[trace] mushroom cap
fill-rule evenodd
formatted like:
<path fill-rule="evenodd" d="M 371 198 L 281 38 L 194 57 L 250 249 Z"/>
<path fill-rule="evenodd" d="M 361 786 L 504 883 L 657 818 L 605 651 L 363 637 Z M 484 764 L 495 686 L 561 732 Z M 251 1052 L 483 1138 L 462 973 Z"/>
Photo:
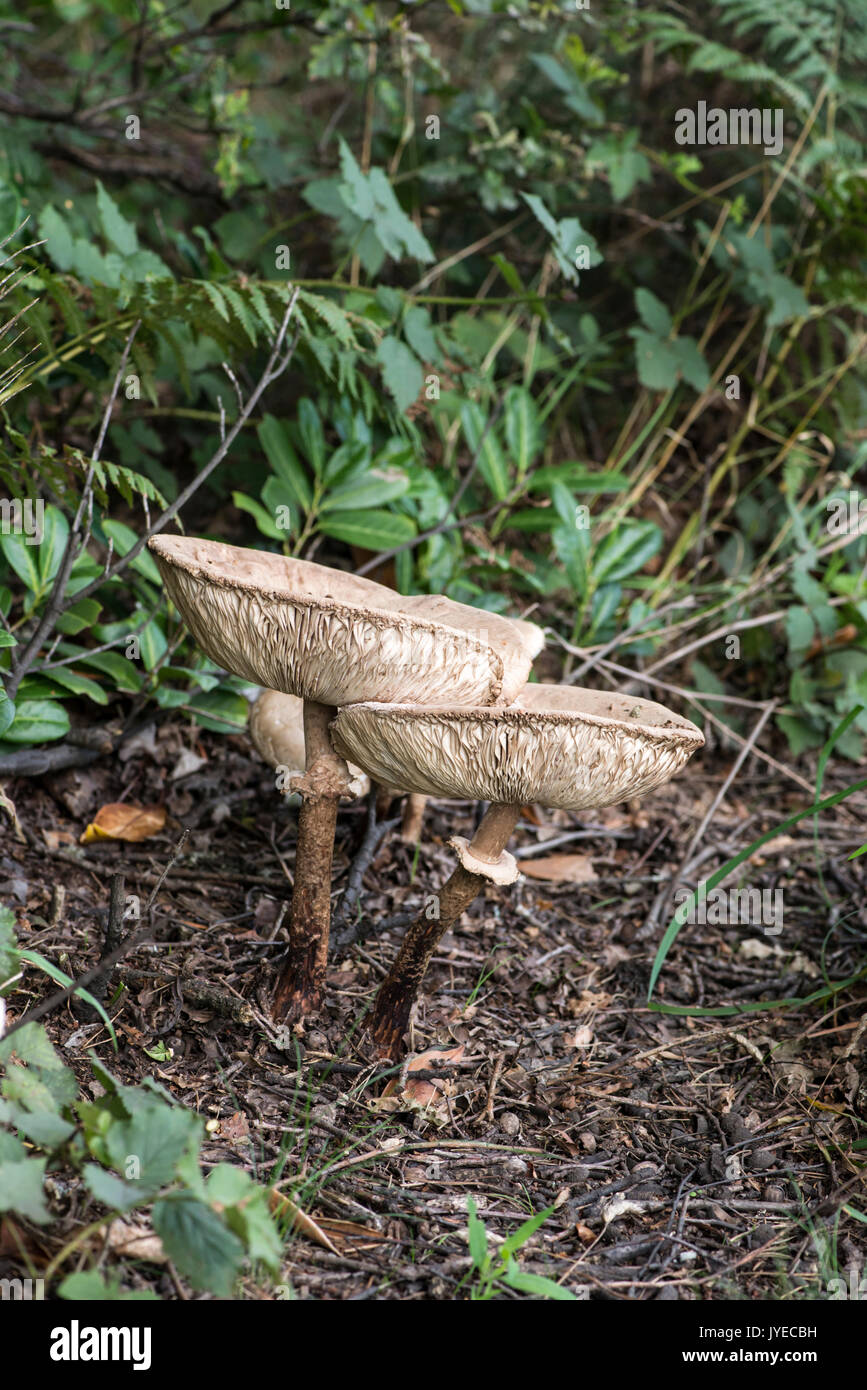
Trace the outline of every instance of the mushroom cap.
<path fill-rule="evenodd" d="M 252 742 L 263 760 L 275 769 L 287 768 L 289 775 L 302 776 L 306 766 L 306 755 L 303 716 L 304 704 L 300 698 L 274 690 L 262 690 L 252 706 L 249 721 L 249 731 Z M 351 778 L 350 789 L 354 798 L 366 795 L 370 788 L 369 777 L 350 762 L 348 769 Z"/>
<path fill-rule="evenodd" d="M 201 648 L 225 669 L 264 686 L 332 706 L 362 701 L 423 701 L 428 705 L 509 703 L 523 686 L 533 660 L 545 642 L 539 627 L 437 596 L 404 596 L 372 581 L 309 562 L 212 541 L 176 536 L 155 536 L 148 542 L 171 598 Z"/>
<path fill-rule="evenodd" d="M 433 710 L 417 705 L 368 702 L 341 709 L 331 728 L 335 748 L 379 782 L 393 782 L 414 791 L 446 797 L 477 799 L 512 805 L 531 804 L 574 810 L 610 805 L 644 793 L 670 779 L 705 741 L 697 726 L 656 702 L 624 695 L 560 685 L 526 685 L 515 702 L 507 708 L 459 707 Z"/>

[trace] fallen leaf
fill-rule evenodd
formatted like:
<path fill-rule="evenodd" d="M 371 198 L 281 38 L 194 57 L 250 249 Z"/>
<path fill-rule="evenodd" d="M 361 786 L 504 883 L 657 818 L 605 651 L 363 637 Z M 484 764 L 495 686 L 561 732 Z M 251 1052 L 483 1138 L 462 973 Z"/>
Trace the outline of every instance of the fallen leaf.
<path fill-rule="evenodd" d="M 520 866 L 522 873 L 531 878 L 563 883 L 585 883 L 594 881 L 597 877 L 589 856 L 577 854 L 553 854 L 544 857 L 522 860 Z"/>
<path fill-rule="evenodd" d="M 106 1228 L 100 1228 L 100 1236 L 104 1241 L 107 1235 L 108 1247 L 116 1254 L 144 1260 L 153 1263 L 165 1263 L 168 1259 L 160 1239 L 148 1224 L 128 1222 L 117 1218 Z"/>
<path fill-rule="evenodd" d="M 138 842 L 158 834 L 164 827 L 166 819 L 166 809 L 161 806 L 144 807 L 129 803 L 110 803 L 103 806 L 81 836 L 80 843 L 87 844 L 106 839 Z"/>
<path fill-rule="evenodd" d="M 461 1061 L 466 1048 L 462 1044 L 455 1048 L 447 1051 L 436 1049 L 430 1050 L 411 1058 L 406 1069 L 406 1077 L 399 1094 L 401 1099 L 414 1102 L 418 1105 L 427 1106 L 442 1098 L 446 1093 L 447 1082 L 438 1078 L 430 1080 L 426 1079 L 412 1080 L 413 1071 L 434 1069 L 438 1063 Z M 382 1099 L 397 1095 L 400 1082 L 396 1079 L 389 1082 L 383 1092 Z"/>
<path fill-rule="evenodd" d="M 270 1190 L 269 1197 L 269 1207 L 272 1214 L 279 1219 L 288 1218 L 288 1224 L 333 1253 L 339 1256 L 340 1252 L 319 1224 L 311 1217 L 304 1212 L 290 1199 L 277 1192 L 275 1188 Z"/>
<path fill-rule="evenodd" d="M 249 1138 L 249 1127 L 247 1119 L 243 1112 L 238 1111 L 219 1122 L 219 1131 L 220 1137 L 230 1142 L 235 1142 Z"/>

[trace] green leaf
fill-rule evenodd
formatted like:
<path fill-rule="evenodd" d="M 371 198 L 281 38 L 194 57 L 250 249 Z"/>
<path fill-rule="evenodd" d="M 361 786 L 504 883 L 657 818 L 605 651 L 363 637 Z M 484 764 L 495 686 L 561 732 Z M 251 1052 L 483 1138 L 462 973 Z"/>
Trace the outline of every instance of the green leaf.
<path fill-rule="evenodd" d="M 109 518 L 102 521 L 102 527 L 105 533 L 114 543 L 114 550 L 117 555 L 124 557 L 140 538 L 130 527 L 119 521 Z M 129 567 L 162 589 L 162 580 L 158 569 L 149 551 L 145 547 L 131 563 Z"/>
<path fill-rule="evenodd" d="M 21 959 L 39 968 L 57 983 L 66 988 L 72 983 L 72 978 L 39 953 L 29 948 L 22 948 L 19 952 Z M 75 990 L 75 994 L 89 1004 L 98 1014 L 105 1025 L 116 1051 L 117 1047 L 116 1035 L 113 1024 L 101 1003 L 84 988 L 79 987 Z"/>
<path fill-rule="evenodd" d="M 3 735 L 7 742 L 22 744 L 40 743 L 62 738 L 69 732 L 70 724 L 69 718 L 63 706 L 49 700 L 34 700 L 24 699 L 17 702 L 14 718 Z"/>
<path fill-rule="evenodd" d="M 80 659 L 82 664 L 91 666 L 111 677 L 117 690 L 132 693 L 141 689 L 142 678 L 133 661 L 117 652 L 90 652 L 84 651 Z"/>
<path fill-rule="evenodd" d="M 267 414 L 257 429 L 258 438 L 275 473 L 290 488 L 294 503 L 307 513 L 312 505 L 312 493 L 306 472 L 293 447 L 285 423 Z"/>
<path fill-rule="evenodd" d="M 61 1298 L 75 1302 L 112 1301 L 161 1301 L 156 1293 L 151 1289 L 133 1290 L 124 1290 L 118 1277 L 108 1273 L 104 1278 L 100 1270 L 92 1269 L 67 1275 L 58 1288 L 58 1293 Z"/>
<path fill-rule="evenodd" d="M 153 1209 L 153 1227 L 178 1270 L 195 1289 L 213 1292 L 228 1299 L 244 1256 L 244 1247 L 238 1238 L 211 1208 L 192 1196 L 181 1195 L 157 1201 Z"/>
<path fill-rule="evenodd" d="M 12 633 L 7 631 L 4 629 L 0 629 L 0 649 L 13 647 L 18 645 L 17 640 Z"/>
<path fill-rule="evenodd" d="M 353 512 L 335 512 L 323 517 L 319 528 L 323 534 L 347 544 L 374 551 L 388 550 L 405 543 L 416 535 L 415 523 L 407 516 L 382 510 Z"/>
<path fill-rule="evenodd" d="M 468 1198 L 468 1230 L 470 1254 L 475 1268 L 482 1269 L 487 1255 L 487 1234 L 485 1226 L 478 1217 L 476 1207 L 472 1198 Z"/>
<path fill-rule="evenodd" d="M 43 1182 L 47 1158 L 35 1159 L 29 1158 L 25 1160 L 0 1163 L 0 1211 L 13 1212 L 38 1224 L 46 1224 L 51 1218 L 44 1199 Z"/>
<path fill-rule="evenodd" d="M 6 730 L 9 728 L 15 717 L 16 707 L 13 701 L 9 699 L 4 690 L 0 686 L 0 737 L 5 737 Z"/>
<path fill-rule="evenodd" d="M 89 678 L 74 672 L 67 665 L 49 668 L 50 678 L 55 681 L 72 694 L 84 696 L 101 705 L 106 705 L 108 701 L 108 695 L 98 683 Z"/>
<path fill-rule="evenodd" d="M 17 575 L 31 592 L 40 597 L 46 593 L 60 566 L 69 535 L 69 524 L 65 516 L 57 507 L 47 506 L 44 510 L 41 540 L 38 545 L 28 544 L 33 538 L 11 531 L 0 534 L 0 543 L 7 560 Z"/>
<path fill-rule="evenodd" d="M 0 988 L 17 972 L 18 968 L 16 949 L 17 943 L 15 925 L 15 916 L 11 909 L 0 905 Z"/>
<path fill-rule="evenodd" d="M 184 1154 L 197 1142 L 201 1132 L 201 1123 L 197 1115 L 181 1106 L 167 1103 L 157 1096 L 149 1096 L 129 1121 L 110 1124 L 105 1136 L 105 1152 L 112 1167 L 124 1176 L 125 1180 L 140 1193 L 143 1202 L 174 1179 L 176 1166 Z M 131 1162 L 135 1160 L 135 1170 L 131 1172 Z"/>
<path fill-rule="evenodd" d="M 517 1266 L 507 1272 L 503 1279 L 504 1283 L 517 1291 L 536 1295 L 541 1298 L 549 1298 L 559 1301 L 578 1301 L 575 1295 L 565 1288 L 554 1281 L 545 1277 L 520 1270 Z"/>
<path fill-rule="evenodd" d="M 138 252 L 138 238 L 134 224 L 122 216 L 113 200 L 98 179 L 97 184 L 97 206 L 103 231 L 106 238 L 124 258 Z"/>
<path fill-rule="evenodd" d="M 657 554 L 663 543 L 663 533 L 655 523 L 648 521 L 639 521 L 619 527 L 607 535 L 596 549 L 593 559 L 592 574 L 596 585 L 614 583 L 640 571 L 653 556 Z"/>
<path fill-rule="evenodd" d="M 142 661 L 147 671 L 152 671 L 167 651 L 168 645 L 166 637 L 157 620 L 153 619 L 142 629 L 138 639 Z"/>
<path fill-rule="evenodd" d="M 499 501 L 507 498 L 510 488 L 508 467 L 494 428 L 490 428 L 485 436 L 479 457 L 478 469 L 493 496 Z M 464 436 L 474 458 L 479 451 L 479 445 L 485 426 L 484 414 L 476 402 L 467 399 L 461 407 L 460 418 Z"/>
<path fill-rule="evenodd" d="M 644 288 L 638 288 L 635 293 L 636 305 L 642 320 L 651 333 L 658 337 L 667 338 L 672 331 L 673 323 L 670 313 L 664 304 L 651 292 Z"/>
<path fill-rule="evenodd" d="M 815 627 L 812 616 L 807 609 L 802 607 L 793 606 L 788 608 L 786 614 L 785 625 L 789 649 L 792 654 L 800 654 L 811 645 L 815 637 Z"/>
<path fill-rule="evenodd" d="M 314 402 L 305 396 L 298 403 L 296 424 L 299 437 L 302 443 L 307 457 L 317 477 L 321 476 L 326 454 L 323 426 Z"/>
<path fill-rule="evenodd" d="M 507 443 L 517 465 L 519 476 L 523 476 L 542 447 L 542 433 L 535 402 L 528 391 L 518 386 L 512 386 L 506 393 L 504 403 L 504 428 Z"/>
<path fill-rule="evenodd" d="M 96 622 L 101 611 L 101 605 L 96 599 L 86 598 L 68 608 L 65 612 L 59 615 L 55 623 L 56 630 L 66 635 L 72 636 L 90 628 Z"/>
<path fill-rule="evenodd" d="M 416 305 L 407 310 L 402 322 L 403 334 L 413 350 L 423 362 L 439 366 L 442 361 L 442 355 L 439 349 L 429 311 L 422 306 Z"/>
<path fill-rule="evenodd" d="M 680 369 L 680 361 L 674 344 L 664 340 L 653 334 L 640 329 L 633 329 L 629 331 L 635 342 L 636 364 L 640 383 L 651 390 L 668 390 L 676 385 Z"/>
<path fill-rule="evenodd" d="M 151 1191 L 137 1183 L 127 1182 L 95 1164 L 85 1164 L 82 1173 L 85 1184 L 95 1199 L 115 1211 L 127 1211 L 144 1204 L 154 1195 L 158 1188 Z"/>
<path fill-rule="evenodd" d="M 209 1173 L 206 1189 L 207 1200 L 213 1205 L 220 1204 L 227 1225 L 243 1242 L 250 1260 L 263 1262 L 273 1273 L 278 1273 L 282 1265 L 283 1247 L 281 1238 L 268 1206 L 269 1196 L 266 1188 L 256 1185 L 246 1172 L 230 1164 L 219 1164 Z"/>
<path fill-rule="evenodd" d="M 282 541 L 286 536 L 286 531 L 278 528 L 271 513 L 258 501 L 238 491 L 233 491 L 232 496 L 233 503 L 237 508 L 250 514 L 254 519 L 260 532 L 269 538 Z"/>
<path fill-rule="evenodd" d="M 383 382 L 402 413 L 420 396 L 424 383 L 422 365 L 408 346 L 395 336 L 387 335 L 382 338 L 376 350 L 376 357 L 382 368 Z"/>
<path fill-rule="evenodd" d="M 66 222 L 52 205 L 44 208 L 39 217 L 39 232 L 45 243 L 45 250 L 58 269 L 65 272 L 71 270 L 74 258 L 74 240 Z"/>
<path fill-rule="evenodd" d="M 185 706 L 193 712 L 196 724 L 212 731 L 224 734 L 244 732 L 247 726 L 249 710 L 249 705 L 242 695 L 223 689 L 197 695 Z"/>
<path fill-rule="evenodd" d="M 332 490 L 321 505 L 320 511 L 321 515 L 336 511 L 372 508 L 393 500 L 405 494 L 409 489 L 410 484 L 407 475 L 395 469 L 378 469 L 374 468 L 345 484 Z"/>

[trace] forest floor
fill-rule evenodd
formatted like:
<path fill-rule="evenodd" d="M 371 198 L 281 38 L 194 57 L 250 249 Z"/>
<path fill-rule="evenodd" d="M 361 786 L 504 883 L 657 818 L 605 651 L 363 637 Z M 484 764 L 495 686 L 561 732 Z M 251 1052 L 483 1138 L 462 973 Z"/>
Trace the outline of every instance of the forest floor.
<path fill-rule="evenodd" d="M 663 880 L 679 866 L 727 771 L 719 755 L 699 755 L 675 782 L 635 805 L 576 818 L 527 808 L 512 845 L 540 877 L 486 893 L 443 940 L 428 974 L 413 1038 L 414 1055 L 435 1047 L 453 1054 L 422 1076 L 368 1065 L 353 1049 L 352 1036 L 396 949 L 401 931 L 376 925 L 423 902 L 453 867 L 448 836 L 472 830 L 476 807 L 430 803 L 419 850 L 388 834 L 365 877 L 359 938 L 334 952 L 324 1013 L 304 1029 L 275 1028 L 266 1011 L 274 966 L 285 946 L 296 819 L 244 738 L 210 736 L 174 720 L 135 737 L 120 758 L 8 785 L 28 842 L 6 833 L 0 853 L 0 899 L 19 909 L 19 940 L 76 975 L 94 964 L 102 944 L 112 874 L 145 903 L 185 826 L 189 837 L 152 905 L 154 939 L 125 958 L 114 979 L 126 986 L 111 1006 L 119 1053 L 101 1023 L 83 1023 L 66 1004 L 45 1019 L 52 1040 L 91 1094 L 90 1048 L 126 1084 L 151 1074 L 208 1122 L 204 1162 L 233 1162 L 293 1200 L 312 1221 L 288 1234 L 282 1286 L 250 1276 L 240 1294 L 252 1298 L 452 1300 L 485 1294 L 469 1255 L 467 1201 L 474 1201 L 492 1252 L 534 1212 L 554 1210 L 517 1256 L 522 1269 L 557 1281 L 580 1299 L 824 1299 L 866 1261 L 864 1150 L 867 1146 L 867 859 L 846 860 L 864 840 L 865 798 L 855 796 L 818 820 L 807 819 L 767 844 L 749 860 L 748 885 L 784 893 L 781 922 L 685 925 L 664 964 L 653 1003 L 696 1010 L 738 1006 L 738 1015 L 671 1015 L 647 1005 L 648 979 L 659 940 L 675 906 L 657 903 Z M 722 800 L 697 850 L 703 875 L 810 801 L 810 793 L 757 767 Z M 99 806 L 120 800 L 166 807 L 165 831 L 140 844 L 78 842 Z M 195 1297 L 168 1266 L 137 1258 L 132 1232 L 117 1227 L 97 1251 L 128 1287 L 152 1287 L 163 1298 Z M 47 1261 L 95 1215 L 72 1170 L 55 1176 L 51 1225 L 32 1234 Z M 365 805 L 341 811 L 335 860 L 335 906 L 366 825 Z M 30 968 L 9 1006 L 12 1022 L 55 987 Z M 848 785 L 840 765 L 826 771 L 823 795 Z M 18 1273 L 13 1252 L 0 1246 L 0 1274 Z M 831 996 L 825 986 L 860 974 L 855 983 Z M 524 1297 L 498 1285 L 487 1288 L 498 1297 Z M 795 1001 L 757 1012 L 758 1001 Z"/>

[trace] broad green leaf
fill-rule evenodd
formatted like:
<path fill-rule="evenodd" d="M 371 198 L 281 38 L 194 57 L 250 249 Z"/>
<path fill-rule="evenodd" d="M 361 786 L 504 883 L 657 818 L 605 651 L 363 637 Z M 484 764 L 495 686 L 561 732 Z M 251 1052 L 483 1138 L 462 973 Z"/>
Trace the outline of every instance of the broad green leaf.
<path fill-rule="evenodd" d="M 5 740 L 12 743 L 23 744 L 39 743 L 62 738 L 69 732 L 70 724 L 69 718 L 63 706 L 49 700 L 36 700 L 24 699 L 17 702 L 14 718 L 4 733 Z"/>
<path fill-rule="evenodd" d="M 102 527 L 105 533 L 114 543 L 115 555 L 124 556 L 140 538 L 130 527 L 119 521 L 109 518 L 103 520 Z M 145 547 L 131 563 L 131 568 L 158 587 L 162 588 L 162 580 L 158 569 L 149 551 Z"/>
<path fill-rule="evenodd" d="M 142 683 L 142 677 L 133 660 L 117 652 L 104 651 L 106 652 L 83 652 L 80 659 L 83 665 L 89 665 L 110 676 L 117 690 L 131 693 L 140 690 Z"/>
<path fill-rule="evenodd" d="M 73 605 L 58 617 L 55 624 L 56 630 L 70 636 L 77 634 L 92 627 L 97 620 L 103 606 L 95 598 L 86 598 Z"/>
<path fill-rule="evenodd" d="M 313 401 L 306 397 L 298 401 L 296 427 L 307 457 L 317 477 L 321 476 L 325 461 L 326 448 L 323 428 L 320 416 Z"/>
<path fill-rule="evenodd" d="M 147 671 L 152 671 L 167 650 L 168 645 L 166 637 L 157 620 L 153 619 L 143 628 L 138 638 L 142 661 Z"/>
<path fill-rule="evenodd" d="M 635 293 L 636 305 L 642 320 L 651 333 L 658 337 L 665 338 L 671 333 L 673 322 L 669 312 L 665 305 L 650 291 L 644 288 L 638 288 Z"/>
<path fill-rule="evenodd" d="M 409 490 L 409 480 L 405 473 L 393 469 L 373 469 L 331 491 L 321 505 L 320 514 L 324 515 L 335 511 L 373 508 L 402 496 Z"/>
<path fill-rule="evenodd" d="M 415 525 L 410 518 L 402 514 L 379 510 L 353 512 L 335 512 L 323 517 L 319 528 L 323 534 L 347 544 L 374 551 L 388 550 L 412 540 L 416 533 Z"/>
<path fill-rule="evenodd" d="M 518 1291 L 558 1301 L 577 1301 L 576 1296 L 567 1289 L 549 1278 L 524 1271 L 517 1266 L 508 1270 L 502 1281 L 510 1287 Z"/>
<path fill-rule="evenodd" d="M 106 238 L 123 257 L 131 256 L 138 251 L 138 238 L 135 225 L 123 217 L 116 205 L 99 180 L 97 180 L 97 206 L 103 231 Z"/>
<path fill-rule="evenodd" d="M 310 510 L 312 503 L 312 493 L 306 472 L 291 442 L 285 424 L 270 415 L 266 415 L 257 429 L 258 438 L 272 467 L 277 475 L 290 489 L 295 503 L 305 512 Z"/>
<path fill-rule="evenodd" d="M 0 629 L 0 649 L 13 647 L 17 645 L 17 640 L 12 633 L 4 629 Z"/>
<path fill-rule="evenodd" d="M 50 677 L 73 694 L 87 697 L 102 706 L 108 703 L 108 695 L 98 683 L 88 677 L 82 675 L 71 670 L 70 666 L 59 666 L 50 669 Z"/>
<path fill-rule="evenodd" d="M 596 549 L 593 559 L 592 572 L 595 584 L 599 585 L 616 582 L 640 571 L 653 556 L 657 554 L 663 543 L 663 531 L 654 523 L 647 520 L 623 524 L 607 535 Z"/>
<path fill-rule="evenodd" d="M 479 457 L 478 470 L 493 495 L 498 501 L 505 500 L 510 490 L 509 470 L 494 427 L 487 430 Z M 484 431 L 485 421 L 482 410 L 476 402 L 468 400 L 461 406 L 460 417 L 463 433 L 474 458 L 479 451 L 479 444 Z"/>
<path fill-rule="evenodd" d="M 507 443 L 517 466 L 520 478 L 525 475 L 542 446 L 542 433 L 535 402 L 529 392 L 522 387 L 513 386 L 506 392 L 504 404 L 504 428 Z"/>
<path fill-rule="evenodd" d="M 640 382 L 650 390 L 668 390 L 676 385 L 680 370 L 680 360 L 674 343 L 664 340 L 653 334 L 640 329 L 633 329 L 629 331 L 635 342 L 636 365 Z"/>
<path fill-rule="evenodd" d="M 243 732 L 247 726 L 249 711 L 249 705 L 243 696 L 234 692 L 221 689 L 196 695 L 192 700 L 188 700 L 186 706 L 193 712 L 196 724 L 212 731 L 225 734 Z"/>
<path fill-rule="evenodd" d="M 593 471 L 579 461 L 566 461 L 556 464 L 543 466 L 533 471 L 526 483 L 527 491 L 534 492 L 540 491 L 549 493 L 553 482 L 560 482 L 573 491 L 579 493 L 595 493 L 622 492 L 629 488 L 630 480 L 627 475 L 613 471 Z"/>
<path fill-rule="evenodd" d="M 285 539 L 287 532 L 278 528 L 271 513 L 258 501 L 238 491 L 233 491 L 232 499 L 235 506 L 251 515 L 256 522 L 258 529 L 265 535 L 272 539 L 279 540 Z"/>
<path fill-rule="evenodd" d="M 6 731 L 9 728 L 15 717 L 16 707 L 13 701 L 10 701 L 4 690 L 0 686 L 0 738 L 5 737 Z"/>
<path fill-rule="evenodd" d="M 167 1253 L 181 1274 L 198 1290 L 210 1291 L 228 1299 L 244 1256 L 244 1248 L 241 1242 L 213 1210 L 195 1197 L 182 1194 L 155 1202 L 152 1216 L 153 1226 Z"/>
<path fill-rule="evenodd" d="M 359 474 L 366 472 L 371 465 L 370 449 L 368 441 L 358 440 L 349 440 L 340 446 L 330 457 L 323 471 L 323 482 L 330 486 L 342 485 Z"/>
<path fill-rule="evenodd" d="M 422 365 L 408 346 L 399 339 L 391 335 L 382 337 L 376 351 L 376 357 L 382 368 L 383 382 L 401 412 L 405 411 L 420 395 L 424 383 Z"/>
<path fill-rule="evenodd" d="M 442 355 L 439 349 L 429 311 L 422 306 L 417 305 L 408 309 L 402 321 L 403 334 L 413 350 L 423 362 L 438 366 L 442 361 Z"/>
<path fill-rule="evenodd" d="M 44 1200 L 43 1183 L 47 1158 L 29 1158 L 22 1161 L 0 1163 L 0 1211 L 14 1212 L 38 1224 L 46 1224 L 50 1219 L 50 1213 Z"/>

